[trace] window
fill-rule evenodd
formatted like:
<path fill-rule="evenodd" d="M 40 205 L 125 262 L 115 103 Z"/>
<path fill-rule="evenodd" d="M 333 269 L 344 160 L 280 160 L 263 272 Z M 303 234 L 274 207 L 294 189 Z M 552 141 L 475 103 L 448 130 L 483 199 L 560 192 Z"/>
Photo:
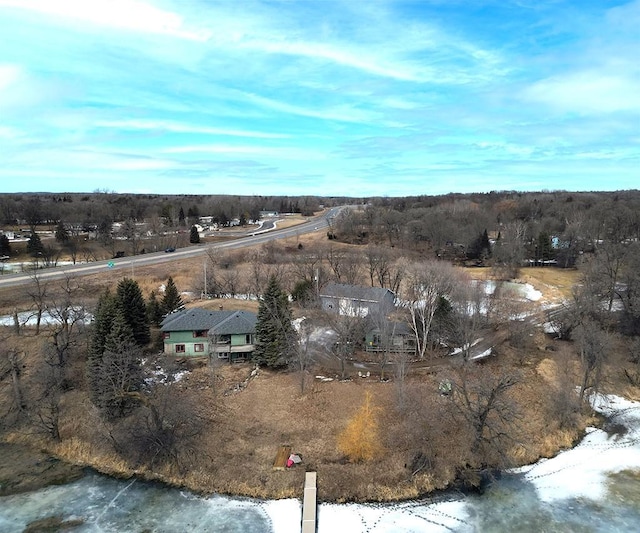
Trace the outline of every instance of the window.
<path fill-rule="evenodd" d="M 245 344 L 251 344 L 252 342 L 251 334 L 246 334 L 245 337 Z"/>
<path fill-rule="evenodd" d="M 194 344 L 194 352 L 204 352 L 204 344 L 200 343 L 198 344 Z"/>
<path fill-rule="evenodd" d="M 170 332 L 164 332 L 163 335 L 163 339 L 169 339 L 170 337 Z"/>
<path fill-rule="evenodd" d="M 185 353 L 185 345 L 183 344 L 176 344 L 175 347 L 175 353 Z"/>
<path fill-rule="evenodd" d="M 193 332 L 193 337 L 207 337 L 207 331 L 205 330 L 197 330 Z"/>

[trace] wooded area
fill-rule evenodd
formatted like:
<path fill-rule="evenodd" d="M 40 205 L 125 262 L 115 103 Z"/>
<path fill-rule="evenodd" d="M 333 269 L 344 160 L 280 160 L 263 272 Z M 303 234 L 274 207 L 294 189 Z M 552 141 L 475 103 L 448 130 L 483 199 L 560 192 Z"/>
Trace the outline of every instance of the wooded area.
<path fill-rule="evenodd" d="M 210 247 L 203 259 L 184 260 L 159 267 L 146 267 L 130 278 L 66 278 L 61 282 L 43 281 L 36 267 L 26 288 L 0 292 L 0 311 L 8 318 L 0 329 L 0 438 L 47 449 L 61 457 L 109 472 L 140 474 L 200 489 L 270 497 L 292 495 L 299 480 L 297 472 L 274 474 L 271 469 L 276 448 L 288 441 L 330 483 L 319 489 L 326 499 L 389 499 L 409 497 L 452 485 L 479 486 L 490 472 L 552 454 L 576 441 L 592 414 L 586 398 L 596 390 L 614 390 L 640 398 L 640 192 L 614 193 L 498 193 L 436 197 L 369 199 L 343 211 L 326 232 L 227 253 Z M 225 204 L 229 217 L 251 208 L 334 205 L 339 199 L 257 199 L 229 197 L 140 197 L 95 193 L 86 199 L 64 195 L 6 195 L 0 198 L 6 228 L 22 224 L 35 204 L 40 214 L 26 223 L 35 231 L 46 223 L 60 228 L 42 243 L 68 259 L 64 235 L 72 221 L 85 217 L 88 203 L 97 213 L 123 203 L 128 217 L 138 208 L 136 223 L 147 223 L 156 216 L 165 229 L 180 221 L 161 214 L 163 204 L 185 211 L 185 228 L 192 224 L 193 206 L 201 215 Z M 258 313 L 258 340 L 254 363 L 224 364 L 207 354 L 198 361 L 164 356 L 158 326 L 162 316 L 182 306 L 247 306 Z M 395 305 L 361 312 L 351 305 L 332 312 L 322 306 L 321 291 L 329 283 L 388 290 L 396 296 Z M 545 306 L 513 293 L 527 279 L 540 284 Z M 43 207 L 61 205 L 57 215 Z"/>

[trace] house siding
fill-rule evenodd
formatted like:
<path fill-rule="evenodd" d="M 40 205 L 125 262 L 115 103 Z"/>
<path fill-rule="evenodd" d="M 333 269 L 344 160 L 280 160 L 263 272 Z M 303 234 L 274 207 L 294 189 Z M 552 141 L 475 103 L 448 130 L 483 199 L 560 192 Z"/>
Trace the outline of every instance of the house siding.
<path fill-rule="evenodd" d="M 211 354 L 216 354 L 221 358 L 230 357 L 231 360 L 244 359 L 250 357 L 254 349 L 255 325 L 256 318 L 254 314 L 242 311 L 226 312 L 209 311 L 195 308 L 166 318 L 161 329 L 164 334 L 164 352 L 169 355 L 199 357 L 207 357 Z"/>

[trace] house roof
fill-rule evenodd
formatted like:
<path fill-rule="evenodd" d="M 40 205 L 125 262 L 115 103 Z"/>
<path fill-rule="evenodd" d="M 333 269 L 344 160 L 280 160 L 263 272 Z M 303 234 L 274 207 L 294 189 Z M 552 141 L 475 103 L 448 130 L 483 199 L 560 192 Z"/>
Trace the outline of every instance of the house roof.
<path fill-rule="evenodd" d="M 254 333 L 257 316 L 253 313 L 245 311 L 213 311 L 197 308 L 193 308 L 167 315 L 161 323 L 161 331 L 165 332 L 178 331 L 208 331 L 214 329 L 216 334 L 225 334 Z"/>
<path fill-rule="evenodd" d="M 329 283 L 323 287 L 320 293 L 320 297 L 343 298 L 349 298 L 355 300 L 374 302 L 381 302 L 388 294 L 395 298 L 393 292 L 386 288 L 368 287 L 345 284 Z"/>
<path fill-rule="evenodd" d="M 210 333 L 219 335 L 245 333 L 255 333 L 257 317 L 254 313 L 243 311 L 236 311 L 231 315 L 210 328 Z"/>
<path fill-rule="evenodd" d="M 409 324 L 403 321 L 399 322 L 395 321 L 390 321 L 385 329 L 389 334 L 398 335 L 413 335 L 414 333 Z M 378 327 L 375 327 L 368 331 L 371 333 L 378 333 L 382 330 Z"/>

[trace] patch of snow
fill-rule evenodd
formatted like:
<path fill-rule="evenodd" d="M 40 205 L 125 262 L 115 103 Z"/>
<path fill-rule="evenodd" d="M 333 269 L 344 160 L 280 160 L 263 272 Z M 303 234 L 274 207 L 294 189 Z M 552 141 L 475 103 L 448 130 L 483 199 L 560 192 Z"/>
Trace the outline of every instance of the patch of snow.
<path fill-rule="evenodd" d="M 301 329 L 301 325 L 304 320 L 306 320 L 306 317 L 302 317 L 292 320 L 292 324 L 296 332 L 300 333 Z"/>
<path fill-rule="evenodd" d="M 536 290 L 533 286 L 526 282 L 523 287 L 524 296 L 527 300 L 534 301 L 539 301 L 542 297 L 541 291 Z"/>
<path fill-rule="evenodd" d="M 70 321 L 77 323 L 90 324 L 93 319 L 93 315 L 87 312 L 81 307 L 75 307 L 71 309 L 70 317 Z M 34 311 L 18 312 L 18 321 L 21 326 L 36 326 L 37 322 L 37 313 Z M 52 314 L 47 310 L 42 313 L 40 324 L 43 326 L 57 324 L 61 323 L 61 319 L 56 313 Z M 5 326 L 10 327 L 14 326 L 14 315 L 6 315 L 0 317 L 0 326 Z"/>
<path fill-rule="evenodd" d="M 176 372 L 172 374 L 168 373 L 161 368 L 157 367 L 156 369 L 148 371 L 149 376 L 144 380 L 148 385 L 156 383 L 160 383 L 165 384 L 172 382 L 179 382 L 190 372 L 185 370 Z"/>
<path fill-rule="evenodd" d="M 485 358 L 491 355 L 492 351 L 492 348 L 488 348 L 488 349 L 484 351 L 481 353 L 469 358 L 469 360 L 477 360 Z"/>
<path fill-rule="evenodd" d="M 595 410 L 610 417 L 627 428 L 628 432 L 622 435 L 610 436 L 603 430 L 591 427 L 587 429 L 587 435 L 576 447 L 561 453 L 554 458 L 541 460 L 534 464 L 514 470 L 524 473 L 526 479 L 533 483 L 540 499 L 545 502 L 568 498 L 587 498 L 595 500 L 602 498 L 607 492 L 607 475 L 624 470 L 640 468 L 640 403 L 630 401 L 614 395 L 597 395 L 590 399 Z"/>
<path fill-rule="evenodd" d="M 466 503 L 460 501 L 448 501 L 421 505 L 411 502 L 396 504 L 373 505 L 357 504 L 320 504 L 318 512 L 318 533 L 332 533 L 338 531 L 347 531 L 351 533 L 378 532 L 392 532 L 405 533 L 421 531 L 427 531 L 435 533 L 454 531 L 469 525 Z"/>
<path fill-rule="evenodd" d="M 466 344 L 462 347 L 458 347 L 453 349 L 453 351 L 448 355 L 456 355 L 462 353 L 464 349 L 465 351 L 474 346 L 483 340 L 483 338 L 479 338 L 470 344 Z"/>
<path fill-rule="evenodd" d="M 272 500 L 266 501 L 261 504 L 262 509 L 269 518 L 273 533 L 300 533 L 300 519 L 292 520 L 291 517 L 301 517 L 301 502 L 296 499 L 283 499 L 281 500 Z"/>

